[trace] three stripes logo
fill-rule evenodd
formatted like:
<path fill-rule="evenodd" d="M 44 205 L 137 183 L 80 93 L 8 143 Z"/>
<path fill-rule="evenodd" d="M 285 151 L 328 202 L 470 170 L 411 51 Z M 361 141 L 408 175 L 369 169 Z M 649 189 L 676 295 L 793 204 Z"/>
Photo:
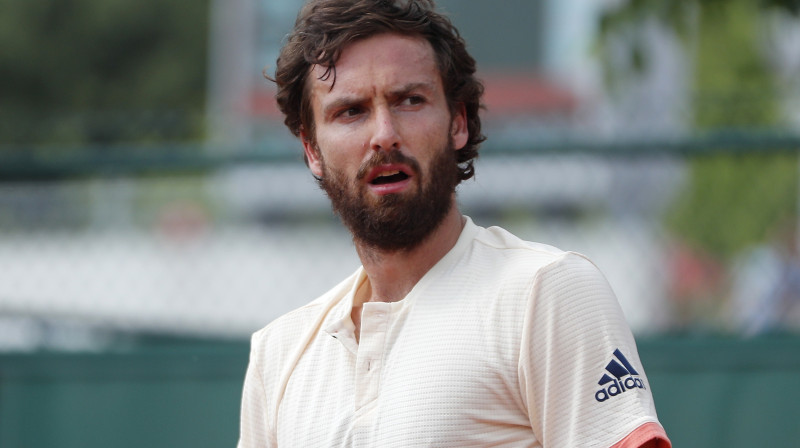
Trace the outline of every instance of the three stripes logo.
<path fill-rule="evenodd" d="M 602 388 L 595 393 L 595 397 L 598 402 L 603 402 L 614 396 L 618 395 L 632 389 L 646 389 L 643 381 L 639 378 L 639 374 L 618 348 L 613 353 L 616 359 L 612 359 L 605 368 L 608 373 L 605 372 L 598 383 Z"/>

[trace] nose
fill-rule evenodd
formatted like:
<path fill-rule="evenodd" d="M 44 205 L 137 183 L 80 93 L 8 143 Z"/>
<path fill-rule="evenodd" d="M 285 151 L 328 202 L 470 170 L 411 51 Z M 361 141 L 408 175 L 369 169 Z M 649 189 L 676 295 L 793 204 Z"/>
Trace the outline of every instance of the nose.
<path fill-rule="evenodd" d="M 375 117 L 374 129 L 370 143 L 371 150 L 379 151 L 386 151 L 400 148 L 400 136 L 393 116 L 391 111 L 382 108 L 377 110 Z"/>

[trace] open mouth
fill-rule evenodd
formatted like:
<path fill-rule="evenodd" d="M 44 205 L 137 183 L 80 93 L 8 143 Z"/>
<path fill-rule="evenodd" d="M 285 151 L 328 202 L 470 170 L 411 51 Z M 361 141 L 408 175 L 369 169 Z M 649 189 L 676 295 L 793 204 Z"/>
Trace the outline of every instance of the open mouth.
<path fill-rule="evenodd" d="M 382 172 L 369 182 L 373 185 L 383 185 L 398 182 L 400 182 L 409 178 L 407 174 L 399 170 L 395 170 L 391 171 Z"/>

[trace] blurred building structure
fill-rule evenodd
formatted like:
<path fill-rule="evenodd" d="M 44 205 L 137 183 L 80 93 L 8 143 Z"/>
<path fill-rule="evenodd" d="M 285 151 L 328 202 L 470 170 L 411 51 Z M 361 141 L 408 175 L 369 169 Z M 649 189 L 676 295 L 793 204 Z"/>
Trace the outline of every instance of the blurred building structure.
<path fill-rule="evenodd" d="M 591 57 L 599 16 L 607 2 L 503 0 L 500 4 L 478 0 L 439 0 L 438 7 L 449 13 L 478 63 L 479 77 L 486 83 L 484 129 L 490 140 L 483 147 L 476 180 L 461 187 L 460 197 L 465 213 L 485 218 L 485 225 L 501 222 L 529 239 L 560 244 L 566 249 L 591 251 L 612 278 L 632 324 L 638 331 L 656 331 L 667 327 L 669 320 L 656 260 L 647 255 L 658 250 L 658 231 L 650 226 L 683 176 L 680 164 L 661 159 L 628 163 L 577 154 L 575 148 L 607 141 L 610 145 L 626 139 L 637 141 L 661 131 L 661 137 L 685 130 L 676 110 L 685 94 L 681 61 L 674 44 L 654 35 L 658 66 L 614 106 L 608 100 L 599 64 Z M 261 75 L 274 72 L 274 62 L 303 0 L 262 1 L 238 0 L 232 9 L 227 1 L 216 16 L 212 53 L 209 116 L 214 131 L 212 141 L 261 146 L 291 154 L 301 166 L 299 145 L 284 127 L 274 102 L 274 86 Z M 266 191 L 281 191 L 273 182 L 275 167 L 248 168 L 227 173 L 227 182 L 242 209 L 270 218 L 298 213 L 313 214 L 327 211 L 327 201 L 319 191 L 293 190 L 290 197 L 276 197 Z M 310 175 L 302 169 L 281 167 L 283 183 L 308 185 Z M 530 147 L 540 147 L 549 155 L 530 154 Z M 587 230 L 590 221 L 604 223 Z M 313 208 L 301 212 L 299 203 Z M 290 171 L 300 178 L 290 180 Z M 657 100 L 653 97 L 668 92 Z"/>

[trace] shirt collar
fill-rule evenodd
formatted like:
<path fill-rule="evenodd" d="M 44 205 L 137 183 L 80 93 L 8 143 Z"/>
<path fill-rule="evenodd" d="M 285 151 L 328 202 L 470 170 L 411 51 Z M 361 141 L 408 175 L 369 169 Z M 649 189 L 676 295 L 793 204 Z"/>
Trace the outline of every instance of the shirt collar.
<path fill-rule="evenodd" d="M 340 342 L 346 348 L 353 353 L 357 354 L 357 342 L 355 336 L 355 326 L 352 321 L 351 317 L 351 313 L 355 295 L 368 279 L 363 268 L 361 266 L 354 276 L 352 284 L 350 288 L 345 294 L 342 300 L 332 309 L 323 331 Z"/>
<path fill-rule="evenodd" d="M 342 299 L 335 305 L 330 314 L 323 329 L 327 334 L 341 342 L 349 350 L 356 355 L 358 346 L 355 336 L 355 326 L 352 321 L 351 314 L 355 296 L 368 280 L 362 265 L 352 277 L 352 283 Z M 465 225 L 454 247 L 425 274 L 412 291 L 417 290 L 452 267 L 466 250 L 480 229 L 469 217 L 465 216 Z M 405 300 L 393 304 L 393 311 L 402 306 Z"/>

